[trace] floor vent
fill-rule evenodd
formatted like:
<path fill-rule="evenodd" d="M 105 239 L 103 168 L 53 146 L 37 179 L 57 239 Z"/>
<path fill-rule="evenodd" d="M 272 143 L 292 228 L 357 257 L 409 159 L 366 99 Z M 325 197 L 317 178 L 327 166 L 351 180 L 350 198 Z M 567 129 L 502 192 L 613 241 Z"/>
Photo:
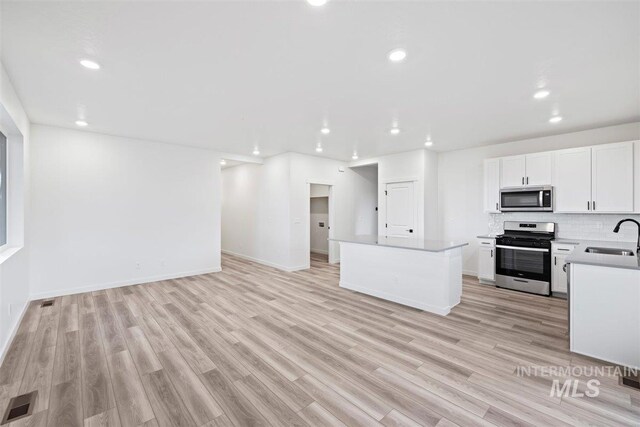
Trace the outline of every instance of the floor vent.
<path fill-rule="evenodd" d="M 54 300 L 48 300 L 43 302 L 42 301 L 41 307 L 48 307 L 53 306 L 54 302 Z"/>
<path fill-rule="evenodd" d="M 34 391 L 29 393 L 14 397 L 10 400 L 1 423 L 0 424 L 5 424 L 27 416 L 31 415 L 38 392 Z"/>
<path fill-rule="evenodd" d="M 640 376 L 636 377 L 630 376 L 626 376 L 628 377 L 622 377 L 622 384 L 629 387 L 635 388 L 640 390 Z"/>

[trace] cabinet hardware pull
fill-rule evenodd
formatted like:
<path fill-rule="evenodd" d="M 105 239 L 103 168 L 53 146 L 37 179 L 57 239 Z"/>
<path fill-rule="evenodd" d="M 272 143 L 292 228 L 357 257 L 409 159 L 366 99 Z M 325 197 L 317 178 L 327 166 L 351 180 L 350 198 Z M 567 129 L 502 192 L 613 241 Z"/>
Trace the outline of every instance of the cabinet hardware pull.
<path fill-rule="evenodd" d="M 593 206 L 593 211 L 597 210 L 596 209 L 596 202 L 594 201 L 592 202 Z"/>
<path fill-rule="evenodd" d="M 525 182 L 525 178 L 523 177 L 522 177 L 522 184 L 523 186 Z"/>
<path fill-rule="evenodd" d="M 566 272 L 567 272 L 567 266 L 566 262 L 563 266 L 563 271 Z"/>
<path fill-rule="evenodd" d="M 529 177 L 527 177 L 526 179 L 526 183 L 528 186 L 529 182 Z"/>
<path fill-rule="evenodd" d="M 570 249 L 562 248 L 557 248 L 558 251 L 570 251 Z"/>
<path fill-rule="evenodd" d="M 554 256 L 554 265 L 557 265 L 557 257 Z"/>
<path fill-rule="evenodd" d="M 493 258 L 493 248 L 491 251 L 491 258 Z"/>
<path fill-rule="evenodd" d="M 499 210 L 499 206 L 497 202 L 496 205 L 496 210 Z"/>
<path fill-rule="evenodd" d="M 590 203 L 588 200 L 587 205 L 588 210 L 590 210 Z"/>

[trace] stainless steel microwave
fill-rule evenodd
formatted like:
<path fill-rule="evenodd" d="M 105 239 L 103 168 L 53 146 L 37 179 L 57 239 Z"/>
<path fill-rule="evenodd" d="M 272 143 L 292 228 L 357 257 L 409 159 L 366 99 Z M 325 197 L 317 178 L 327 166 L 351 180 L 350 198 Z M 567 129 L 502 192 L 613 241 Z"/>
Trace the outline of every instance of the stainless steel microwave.
<path fill-rule="evenodd" d="M 539 187 L 504 188 L 500 190 L 500 210 L 504 212 L 525 211 L 553 211 L 553 188 L 550 186 Z"/>

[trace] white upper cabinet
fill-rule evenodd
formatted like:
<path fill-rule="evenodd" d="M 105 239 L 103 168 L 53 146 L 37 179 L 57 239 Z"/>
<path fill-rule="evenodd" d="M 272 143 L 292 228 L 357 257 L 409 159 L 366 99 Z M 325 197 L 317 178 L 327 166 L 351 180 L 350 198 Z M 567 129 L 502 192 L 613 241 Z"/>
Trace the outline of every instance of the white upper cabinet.
<path fill-rule="evenodd" d="M 612 212 L 633 212 L 634 208 L 633 198 L 634 190 L 633 142 L 625 142 L 592 147 L 592 211 L 605 213 Z"/>
<path fill-rule="evenodd" d="M 500 159 L 489 159 L 484 161 L 484 211 L 493 213 L 500 212 L 499 207 L 500 174 Z"/>
<path fill-rule="evenodd" d="M 552 179 L 552 153 L 548 152 L 538 153 L 525 155 L 505 157 L 500 159 L 501 165 L 501 188 L 529 186 L 538 186 L 551 185 Z"/>
<path fill-rule="evenodd" d="M 551 185 L 552 181 L 552 152 L 544 152 L 540 153 L 530 154 L 526 156 L 526 164 L 525 185 L 530 186 L 540 186 Z"/>
<path fill-rule="evenodd" d="M 555 212 L 591 212 L 591 147 L 585 148 L 568 149 L 554 152 L 554 170 Z"/>
<path fill-rule="evenodd" d="M 634 197 L 635 209 L 634 209 L 636 213 L 640 213 L 640 141 L 636 141 L 634 144 L 634 185 L 635 193 Z"/>
<path fill-rule="evenodd" d="M 500 184 L 501 188 L 512 187 L 520 187 L 525 184 L 526 166 L 526 156 L 523 155 L 519 156 L 504 157 L 500 159 L 501 167 L 501 182 Z"/>
<path fill-rule="evenodd" d="M 484 208 L 486 212 L 499 212 L 499 189 L 514 187 L 536 187 L 552 185 L 554 189 L 554 211 L 561 213 L 640 213 L 640 141 L 629 141 L 531 154 L 488 159 L 484 163 Z"/>

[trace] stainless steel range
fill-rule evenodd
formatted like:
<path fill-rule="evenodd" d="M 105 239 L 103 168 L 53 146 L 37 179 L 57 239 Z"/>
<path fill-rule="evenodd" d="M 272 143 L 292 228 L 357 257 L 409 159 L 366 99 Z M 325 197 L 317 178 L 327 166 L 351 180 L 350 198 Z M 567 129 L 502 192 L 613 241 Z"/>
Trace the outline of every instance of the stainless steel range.
<path fill-rule="evenodd" d="M 504 288 L 550 296 L 551 286 L 551 242 L 555 237 L 555 223 L 525 222 L 506 221 L 504 225 L 504 234 L 496 236 L 496 286 Z"/>

